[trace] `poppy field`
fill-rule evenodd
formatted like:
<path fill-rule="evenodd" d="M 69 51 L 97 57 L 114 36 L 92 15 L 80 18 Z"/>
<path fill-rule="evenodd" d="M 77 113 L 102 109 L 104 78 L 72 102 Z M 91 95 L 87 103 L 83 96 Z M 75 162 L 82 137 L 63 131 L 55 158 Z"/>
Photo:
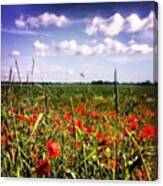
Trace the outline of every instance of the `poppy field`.
<path fill-rule="evenodd" d="M 1 176 L 6 177 L 39 177 L 58 178 L 81 179 L 106 179 L 110 180 L 114 179 L 125 180 L 153 180 L 157 179 L 157 108 L 156 110 L 157 101 L 155 89 L 155 85 L 131 85 L 113 84 L 99 84 L 95 85 L 87 84 L 62 84 L 58 85 L 54 84 L 50 85 L 46 84 L 25 84 L 3 83 L 1 89 Z"/>

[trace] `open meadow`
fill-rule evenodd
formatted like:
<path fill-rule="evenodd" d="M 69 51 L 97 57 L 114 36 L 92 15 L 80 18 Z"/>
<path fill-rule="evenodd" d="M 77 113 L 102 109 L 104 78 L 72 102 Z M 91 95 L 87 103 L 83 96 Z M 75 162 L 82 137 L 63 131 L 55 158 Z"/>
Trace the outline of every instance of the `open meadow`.
<path fill-rule="evenodd" d="M 84 84 L 86 85 L 72 84 L 51 85 L 43 84 L 6 84 L 2 84 L 1 134 L 2 152 L 1 159 L 2 176 L 23 177 L 44 177 L 67 178 L 113 179 L 140 180 L 155 180 L 157 176 L 157 127 L 156 122 L 157 110 L 156 106 L 157 100 L 155 96 L 155 85 L 117 85 L 117 102 L 115 98 L 115 85 L 110 84 L 98 85 Z"/>

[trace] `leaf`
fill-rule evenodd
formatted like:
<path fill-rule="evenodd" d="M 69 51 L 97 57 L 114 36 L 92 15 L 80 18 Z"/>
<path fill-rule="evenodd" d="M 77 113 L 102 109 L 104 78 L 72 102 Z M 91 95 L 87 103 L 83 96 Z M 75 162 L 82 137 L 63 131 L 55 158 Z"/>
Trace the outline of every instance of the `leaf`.
<path fill-rule="evenodd" d="M 43 113 L 42 113 L 40 114 L 39 114 L 38 118 L 34 125 L 33 132 L 32 130 L 32 135 L 33 135 L 37 128 L 39 123 L 41 120 L 43 116 Z"/>
<path fill-rule="evenodd" d="M 81 161 L 80 165 L 81 165 L 86 161 L 93 157 L 93 155 L 97 154 L 96 153 L 96 149 L 95 149 L 86 157 L 85 157 L 83 161 Z"/>

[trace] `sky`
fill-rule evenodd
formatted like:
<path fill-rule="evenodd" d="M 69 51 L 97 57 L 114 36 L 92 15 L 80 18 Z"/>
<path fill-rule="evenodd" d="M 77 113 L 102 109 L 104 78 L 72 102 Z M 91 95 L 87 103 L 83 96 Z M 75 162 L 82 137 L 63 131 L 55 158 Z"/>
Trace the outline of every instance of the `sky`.
<path fill-rule="evenodd" d="M 24 5 L 2 5 L 1 10 L 1 41 L 2 45 L 1 50 L 1 81 L 8 81 L 9 77 L 9 71 L 12 70 L 12 81 L 18 81 L 17 69 L 14 61 L 17 60 L 21 78 L 21 81 L 26 81 L 45 82 L 90 82 L 94 80 L 113 81 L 115 68 L 117 69 L 118 79 L 119 82 L 132 82 L 155 81 L 153 73 L 153 66 L 155 62 L 153 59 L 157 50 L 157 42 L 155 38 L 157 23 L 157 13 L 154 2 L 104 3 L 60 4 Z M 34 67 L 32 72 L 33 64 Z"/>

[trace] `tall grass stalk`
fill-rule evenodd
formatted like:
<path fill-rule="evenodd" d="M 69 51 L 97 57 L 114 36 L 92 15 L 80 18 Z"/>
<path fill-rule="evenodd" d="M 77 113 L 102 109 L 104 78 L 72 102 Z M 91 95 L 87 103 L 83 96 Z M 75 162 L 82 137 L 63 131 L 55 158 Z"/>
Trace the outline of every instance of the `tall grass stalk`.
<path fill-rule="evenodd" d="M 34 72 L 35 62 L 34 58 L 32 58 L 32 62 L 31 75 L 31 98 L 33 94 L 33 78 Z M 32 101 L 32 106 L 33 104 L 33 99 Z"/>
<path fill-rule="evenodd" d="M 77 133 L 75 125 L 74 116 L 74 109 L 73 100 L 71 96 L 70 101 L 72 114 L 73 120 L 72 119 L 73 127 L 74 140 L 74 144 L 78 143 L 77 142 Z M 79 167 L 78 163 L 79 165 L 78 161 L 78 157 L 77 150 L 75 147 L 75 144 L 74 146 L 75 155 L 76 161 L 76 172 L 78 175 L 78 165 Z"/>
<path fill-rule="evenodd" d="M 118 151 L 117 137 L 118 129 L 118 121 L 119 123 L 118 118 L 119 114 L 118 101 L 118 97 L 117 82 L 117 71 L 115 68 L 114 73 L 114 92 L 115 106 L 115 110 L 117 115 L 115 124 L 114 125 L 115 140 L 114 145 L 114 157 L 115 165 L 116 165 L 114 170 L 113 171 L 113 178 L 114 180 L 117 179 L 117 167 Z"/>
<path fill-rule="evenodd" d="M 21 82 L 21 79 L 19 67 L 17 60 L 15 60 L 15 63 L 17 71 L 19 82 Z"/>

